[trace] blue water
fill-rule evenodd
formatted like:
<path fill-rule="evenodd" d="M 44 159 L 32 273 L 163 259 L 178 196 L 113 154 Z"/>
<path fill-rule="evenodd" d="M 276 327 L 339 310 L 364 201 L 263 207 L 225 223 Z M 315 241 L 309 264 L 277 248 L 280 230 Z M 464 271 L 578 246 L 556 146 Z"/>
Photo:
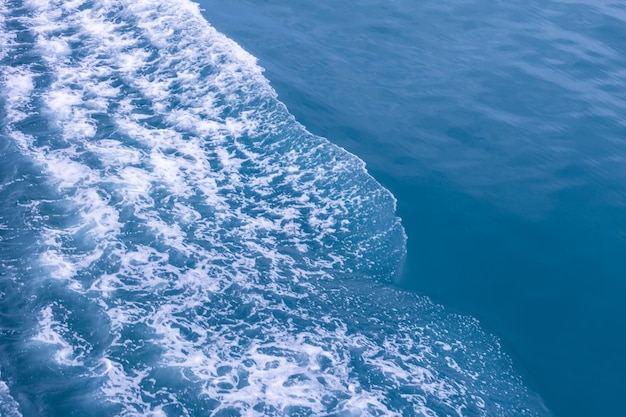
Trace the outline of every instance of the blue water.
<path fill-rule="evenodd" d="M 584 5 L 417 4 L 406 2 L 361 2 L 343 6 L 327 2 L 182 1 L 145 0 L 0 0 L 0 416 L 511 416 L 612 415 L 621 413 L 624 312 L 621 305 L 623 228 L 620 149 L 621 30 L 617 6 L 595 6 L 571 16 Z"/>
<path fill-rule="evenodd" d="M 206 1 L 202 3 L 214 26 L 228 34 L 259 58 L 268 78 L 292 113 L 313 132 L 328 137 L 366 161 L 369 172 L 395 195 L 408 239 L 407 266 L 398 284 L 425 294 L 452 309 L 473 315 L 498 336 L 531 387 L 537 390 L 556 416 L 626 416 L 626 333 L 626 208 L 626 116 L 626 8 L 618 2 L 604 1 L 401 1 L 314 2 L 294 1 Z"/>

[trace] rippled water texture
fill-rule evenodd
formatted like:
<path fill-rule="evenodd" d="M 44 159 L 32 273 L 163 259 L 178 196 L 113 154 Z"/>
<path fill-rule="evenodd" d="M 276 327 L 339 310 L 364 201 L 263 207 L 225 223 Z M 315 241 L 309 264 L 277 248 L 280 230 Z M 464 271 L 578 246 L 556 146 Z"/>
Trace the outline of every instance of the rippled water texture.
<path fill-rule="evenodd" d="M 625 129 L 626 91 L 626 8 L 617 1 L 415 1 L 409 0 L 305 1 L 203 0 L 202 5 L 213 24 L 258 57 L 279 97 L 307 128 L 336 142 L 365 160 L 369 171 L 398 198 L 398 212 L 408 235 L 407 269 L 401 283 L 448 306 L 476 316 L 493 330 L 558 417 L 626 415 L 626 358 L 626 302 L 626 213 Z"/>

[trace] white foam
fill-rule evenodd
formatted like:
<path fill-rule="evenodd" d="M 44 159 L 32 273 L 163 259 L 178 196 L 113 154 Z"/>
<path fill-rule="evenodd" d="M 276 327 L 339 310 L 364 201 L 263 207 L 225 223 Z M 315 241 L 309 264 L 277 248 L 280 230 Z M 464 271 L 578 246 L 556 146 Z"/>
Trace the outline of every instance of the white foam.
<path fill-rule="evenodd" d="M 25 119 L 31 113 L 31 106 L 28 104 L 34 87 L 33 82 L 33 75 L 28 68 L 21 68 L 3 68 L 2 75 L 2 80 L 3 86 L 6 90 L 5 100 L 7 101 L 7 117 L 9 122 L 13 123 L 17 123 Z"/>
<path fill-rule="evenodd" d="M 23 417 L 19 410 L 19 405 L 12 396 L 9 388 L 4 381 L 0 380 L 0 415 L 4 417 Z"/>
<path fill-rule="evenodd" d="M 72 339 L 70 343 L 67 339 L 70 330 L 64 320 L 57 320 L 53 314 L 52 305 L 49 305 L 40 311 L 39 328 L 39 332 L 34 336 L 32 340 L 49 345 L 55 346 L 56 351 L 54 355 L 56 364 L 67 366 L 82 366 L 87 343 L 86 341 L 76 334 L 71 335 Z"/>
<path fill-rule="evenodd" d="M 6 1 L 7 0 L 0 1 L 0 45 L 3 45 L 4 47 L 0 49 L 0 60 L 4 59 L 7 56 L 11 46 L 15 43 L 15 34 L 6 30 L 6 25 L 7 17 L 9 14 L 10 9 Z"/>

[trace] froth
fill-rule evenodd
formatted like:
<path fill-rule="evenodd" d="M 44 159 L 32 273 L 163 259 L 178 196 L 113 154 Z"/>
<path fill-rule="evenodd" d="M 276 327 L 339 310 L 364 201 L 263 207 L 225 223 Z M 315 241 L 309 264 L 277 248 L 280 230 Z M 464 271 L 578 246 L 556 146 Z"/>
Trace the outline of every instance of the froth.
<path fill-rule="evenodd" d="M 11 395 L 10 391 L 8 387 L 4 381 L 0 380 L 0 415 L 7 417 L 23 417 L 19 410 L 19 405 Z"/>

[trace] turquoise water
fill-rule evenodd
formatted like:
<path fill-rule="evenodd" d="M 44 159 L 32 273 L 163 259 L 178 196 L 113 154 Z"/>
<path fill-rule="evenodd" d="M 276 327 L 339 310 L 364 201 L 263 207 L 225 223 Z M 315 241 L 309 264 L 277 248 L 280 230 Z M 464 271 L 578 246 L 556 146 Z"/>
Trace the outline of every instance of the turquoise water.
<path fill-rule="evenodd" d="M 292 113 L 313 132 L 328 137 L 366 161 L 369 172 L 395 195 L 408 239 L 407 265 L 398 284 L 429 296 L 449 308 L 474 316 L 498 336 L 526 379 L 558 417 L 625 415 L 626 409 L 625 359 L 626 345 L 626 238 L 626 172 L 624 168 L 626 111 L 626 9 L 617 2 L 602 1 L 492 2 L 480 0 L 459 2 L 361 1 L 340 4 L 329 1 L 206 1 L 202 3 L 214 26 L 228 34 L 259 58 L 268 78 Z"/>
<path fill-rule="evenodd" d="M 620 184 L 620 28 L 616 20 L 588 21 L 618 12 L 613 5 L 579 11 L 581 4 L 561 4 L 559 8 L 474 3 L 423 5 L 400 1 L 351 3 L 349 7 L 326 2 L 287 2 L 116 0 L 0 0 L 0 387 L 0 416 L 499 416 L 608 415 L 620 413 L 623 312 L 621 305 L 622 191 Z M 562 16 L 569 16 L 567 36 L 557 30 Z"/>

